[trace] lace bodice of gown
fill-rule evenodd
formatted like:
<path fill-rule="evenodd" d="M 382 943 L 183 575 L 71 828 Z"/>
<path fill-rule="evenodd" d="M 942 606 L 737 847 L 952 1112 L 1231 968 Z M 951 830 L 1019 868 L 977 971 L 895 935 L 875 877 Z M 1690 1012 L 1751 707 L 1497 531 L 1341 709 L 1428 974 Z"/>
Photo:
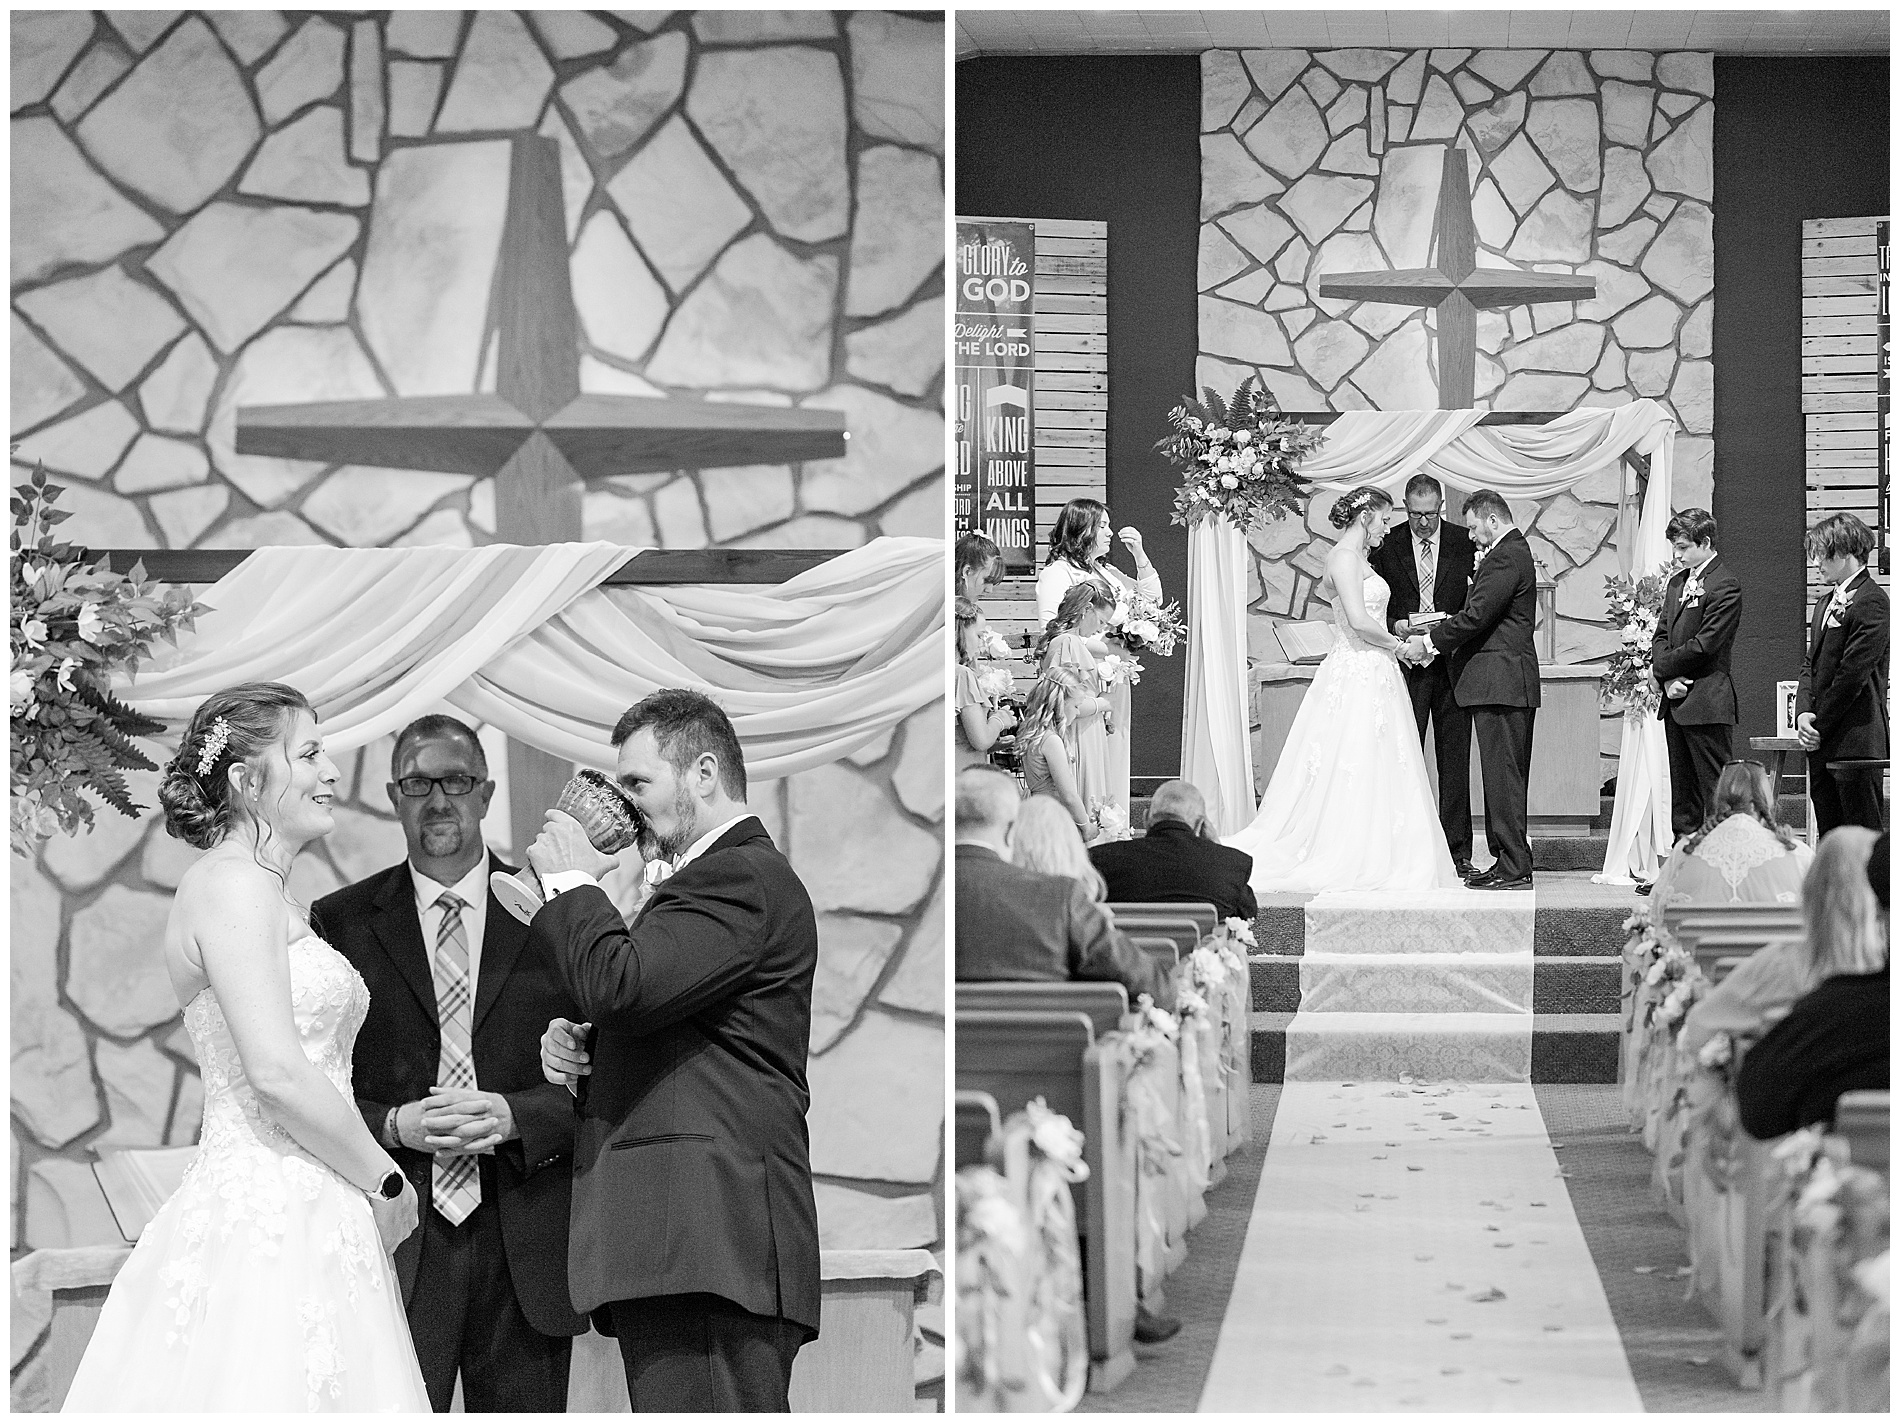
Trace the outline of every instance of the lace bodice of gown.
<path fill-rule="evenodd" d="M 234 1039 L 214 990 L 208 986 L 192 999 L 182 1015 L 201 1067 L 204 1097 L 200 1159 L 260 1147 L 279 1155 L 291 1154 L 316 1162 L 263 1108 L 247 1078 Z M 353 1100 L 351 1068 L 354 1041 L 368 1009 L 369 993 L 364 981 L 344 957 L 315 935 L 307 935 L 288 946 L 292 1014 L 307 1058 L 324 1073 L 346 1100 Z"/>
<path fill-rule="evenodd" d="M 1363 597 L 1367 614 L 1371 618 L 1383 623 L 1390 596 L 1390 586 L 1378 574 L 1368 571 L 1363 581 Z M 1333 622 L 1339 638 L 1339 645 L 1360 651 L 1374 651 L 1349 623 L 1342 600 L 1335 598 L 1332 607 Z"/>

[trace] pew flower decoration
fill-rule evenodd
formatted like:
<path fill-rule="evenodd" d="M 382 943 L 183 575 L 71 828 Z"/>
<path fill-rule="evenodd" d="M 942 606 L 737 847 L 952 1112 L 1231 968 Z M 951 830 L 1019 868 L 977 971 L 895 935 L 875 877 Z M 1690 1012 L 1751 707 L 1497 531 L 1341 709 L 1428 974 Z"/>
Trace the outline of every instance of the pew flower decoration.
<path fill-rule="evenodd" d="M 1162 605 L 1137 593 L 1131 593 L 1117 608 L 1114 616 L 1117 633 L 1132 651 L 1149 652 L 1164 658 L 1172 656 L 1179 639 L 1187 631 L 1177 601 Z"/>
<path fill-rule="evenodd" d="M 1728 1032 L 1716 1032 L 1697 1053 L 1697 1060 L 1701 1066 L 1712 1071 L 1721 1071 L 1729 1067 L 1734 1061 L 1734 1043 Z"/>
<path fill-rule="evenodd" d="M 1228 938 L 1251 949 L 1257 949 L 1257 941 L 1251 923 L 1247 920 L 1238 916 L 1225 918 L 1224 925 Z"/>
<path fill-rule="evenodd" d="M 1084 1135 L 1067 1117 L 1050 1109 L 1042 1097 L 1037 1097 L 1025 1105 L 1024 1111 L 1031 1128 L 1031 1141 L 1044 1157 L 1070 1172 L 1070 1179 L 1076 1181 L 1086 1180 L 1090 1170 L 1083 1159 Z"/>
<path fill-rule="evenodd" d="M 1225 517 L 1243 532 L 1257 522 L 1299 513 L 1310 495 L 1309 484 L 1296 469 L 1324 441 L 1321 430 L 1288 418 L 1257 376 L 1249 376 L 1226 402 L 1212 387 L 1205 387 L 1203 403 L 1186 396 L 1167 414 L 1171 434 L 1156 442 L 1155 448 L 1184 477 L 1174 499 L 1173 523 L 1192 526 L 1207 518 Z"/>
<path fill-rule="evenodd" d="M 94 824 L 95 810 L 86 793 L 132 819 L 146 809 L 135 802 L 125 772 L 157 769 L 155 764 L 130 738 L 162 733 L 164 725 L 117 700 L 110 690 L 115 675 L 133 673 L 158 639 L 171 644 L 205 610 L 182 588 L 159 589 L 147 580 L 141 563 L 125 575 L 110 572 L 102 559 L 88 566 L 81 549 L 59 539 L 54 531 L 71 513 L 55 506 L 65 488 L 50 482 L 39 467 L 11 495 L 9 705 L 11 730 L 10 819 L 14 852 L 26 855 L 54 833 L 73 834 Z"/>
<path fill-rule="evenodd" d="M 1176 991 L 1176 1017 L 1182 1020 L 1206 1016 L 1208 1009 L 1207 1000 L 1194 987 L 1182 986 Z"/>
<path fill-rule="evenodd" d="M 1658 571 L 1636 577 L 1612 574 L 1605 579 L 1609 619 L 1620 636 L 1600 680 L 1600 704 L 1606 709 L 1621 708 L 1628 714 L 1644 717 L 1655 715 L 1661 695 L 1651 676 L 1651 648 L 1660 620 L 1667 584 L 1677 567 L 1673 561 Z"/>

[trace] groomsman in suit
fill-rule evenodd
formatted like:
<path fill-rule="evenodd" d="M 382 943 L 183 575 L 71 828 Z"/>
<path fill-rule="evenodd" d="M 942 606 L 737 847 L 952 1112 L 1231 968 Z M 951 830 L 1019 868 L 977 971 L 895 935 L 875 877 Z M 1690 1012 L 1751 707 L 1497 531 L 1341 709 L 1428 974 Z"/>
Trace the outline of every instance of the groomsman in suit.
<path fill-rule="evenodd" d="M 1871 531 L 1852 514 L 1839 514 L 1819 522 L 1806 536 L 1806 552 L 1835 591 L 1814 608 L 1797 701 L 1797 734 L 1807 755 L 1807 771 L 1818 831 L 1822 834 L 1843 823 L 1879 830 L 1883 829 L 1880 773 L 1839 776 L 1827 768 L 1831 760 L 1884 760 L 1889 754 L 1887 671 L 1889 652 L 1889 597 L 1865 567 L 1875 542 Z"/>
<path fill-rule="evenodd" d="M 567 1260 L 574 1117 L 570 1095 L 542 1075 L 538 1040 L 548 1019 L 576 1011 L 551 959 L 489 893 L 490 872 L 513 869 L 485 847 L 480 827 L 495 787 L 473 730 L 449 716 L 427 716 L 406 727 L 397 738 L 388 793 L 405 833 L 407 860 L 316 901 L 312 926 L 352 962 L 369 987 L 370 1002 L 353 1054 L 353 1085 L 364 1121 L 409 1175 L 425 1205 L 421 1226 L 394 1253 L 412 1335 L 432 1407 L 449 1411 L 459 1369 L 467 1412 L 564 1412 L 573 1337 L 588 1327 L 569 1299 Z"/>
<path fill-rule="evenodd" d="M 819 1243 L 806 1123 L 809 1095 L 806 1067 L 818 934 L 810 895 L 747 804 L 746 768 L 732 723 L 711 699 L 690 690 L 658 690 L 625 712 L 613 731 L 618 775 L 648 821 L 642 848 L 672 863 L 629 928 L 597 882 L 615 863 L 594 849 L 578 822 L 555 810 L 527 855 L 551 897 L 530 925 L 530 942 L 557 964 L 585 1022 L 553 1018 L 542 1040 L 543 1072 L 576 1088 L 577 1124 L 570 1275 L 574 1304 L 618 1340 L 634 1411 L 787 1411 L 794 1356 L 820 1329 Z"/>
<path fill-rule="evenodd" d="M 1449 652 L 1455 700 L 1470 712 L 1479 747 L 1487 839 L 1496 857 L 1492 866 L 1467 878 L 1467 884 L 1480 890 L 1511 890 L 1532 888 L 1532 864 L 1527 827 L 1527 795 L 1536 708 L 1541 704 L 1541 680 L 1534 642 L 1536 579 L 1534 559 L 1521 532 L 1513 526 L 1507 502 L 1493 490 L 1479 489 L 1466 499 L 1463 514 L 1479 560 L 1462 611 L 1407 643 L 1412 659 Z"/>
<path fill-rule="evenodd" d="M 1730 673 L 1731 651 L 1742 613 L 1742 587 L 1716 551 L 1717 522 L 1707 510 L 1691 509 L 1675 513 L 1665 530 L 1683 570 L 1671 578 L 1652 646 L 1652 677 L 1662 694 L 1657 713 L 1664 723 L 1672 786 L 1672 828 L 1678 841 L 1702 828 L 1716 780 L 1732 752 L 1732 731 L 1737 719 L 1737 701 Z"/>
<path fill-rule="evenodd" d="M 1369 563 L 1391 588 L 1387 611 L 1389 629 L 1401 639 L 1425 629 L 1411 625 L 1417 613 L 1435 611 L 1450 615 L 1463 611 L 1475 563 L 1475 550 L 1467 530 L 1442 522 L 1443 492 L 1438 480 L 1418 473 L 1404 489 L 1409 531 L 1404 538 L 1387 537 L 1371 553 Z M 1454 693 L 1449 660 L 1432 659 L 1426 663 L 1404 663 L 1405 679 L 1422 744 L 1429 720 L 1434 733 L 1440 820 L 1459 874 L 1471 874 L 1472 834 L 1469 787 L 1471 718 Z"/>

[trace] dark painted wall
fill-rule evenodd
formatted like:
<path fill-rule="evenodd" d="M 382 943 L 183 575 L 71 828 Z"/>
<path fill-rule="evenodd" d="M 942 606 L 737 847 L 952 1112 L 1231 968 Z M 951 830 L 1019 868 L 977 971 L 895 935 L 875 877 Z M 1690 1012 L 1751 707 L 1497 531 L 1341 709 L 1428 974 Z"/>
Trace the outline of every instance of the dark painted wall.
<path fill-rule="evenodd" d="M 1716 58 L 1715 151 L 1713 220 L 1716 278 L 1713 338 L 1716 449 L 1714 511 L 1720 526 L 1720 546 L 1744 584 L 1744 617 L 1732 660 L 1741 705 L 1737 741 L 1774 730 L 1774 683 L 1799 675 L 1805 635 L 1803 423 L 1800 405 L 1801 222 L 1818 218 L 1882 216 L 1889 212 L 1889 62 L 1885 59 Z"/>
<path fill-rule="evenodd" d="M 1199 189 L 1199 61 L 1197 56 L 1124 58 L 987 59 L 963 61 L 956 68 L 956 211 L 991 217 L 1045 217 L 1108 222 L 1109 507 L 1117 528 L 1132 523 L 1141 530 L 1169 598 L 1186 599 L 1186 533 L 1168 522 L 1175 479 L 1151 446 L 1164 432 L 1165 413 L 1192 385 L 1198 343 L 1196 289 Z M 1134 776 L 1171 776 L 1178 771 L 1186 646 L 1169 659 L 1146 657 L 1144 679 L 1135 690 Z M 1116 562 L 1133 569 L 1117 546 Z"/>
<path fill-rule="evenodd" d="M 1884 215 L 1889 206 L 1889 65 L 1885 59 L 1716 59 L 1715 194 L 1716 513 L 1724 552 L 1745 584 L 1745 616 L 1733 663 L 1742 698 L 1738 738 L 1773 730 L 1773 683 L 1798 674 L 1804 634 L 1802 423 L 1799 398 L 1800 222 L 1811 218 Z M 1115 521 L 1140 525 L 1171 597 L 1185 593 L 1186 532 L 1167 523 L 1174 480 L 1152 449 L 1167 409 L 1192 382 L 1197 343 L 1194 279 L 1198 233 L 1199 63 L 1197 57 L 977 59 L 957 65 L 956 208 L 973 214 L 1107 220 L 1109 224 L 1109 494 Z M 1135 775 L 1168 775 L 1177 770 L 1185 651 L 1166 662 L 1154 658 L 1136 696 Z"/>

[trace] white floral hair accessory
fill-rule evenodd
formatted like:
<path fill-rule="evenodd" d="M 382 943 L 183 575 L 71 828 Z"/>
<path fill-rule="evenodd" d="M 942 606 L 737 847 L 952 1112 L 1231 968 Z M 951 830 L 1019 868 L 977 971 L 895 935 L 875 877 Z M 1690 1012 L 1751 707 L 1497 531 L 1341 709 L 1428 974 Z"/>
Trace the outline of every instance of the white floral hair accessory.
<path fill-rule="evenodd" d="M 202 746 L 195 773 L 200 778 L 206 775 L 224 752 L 230 736 L 230 726 L 226 718 L 221 715 L 215 718 Z"/>

